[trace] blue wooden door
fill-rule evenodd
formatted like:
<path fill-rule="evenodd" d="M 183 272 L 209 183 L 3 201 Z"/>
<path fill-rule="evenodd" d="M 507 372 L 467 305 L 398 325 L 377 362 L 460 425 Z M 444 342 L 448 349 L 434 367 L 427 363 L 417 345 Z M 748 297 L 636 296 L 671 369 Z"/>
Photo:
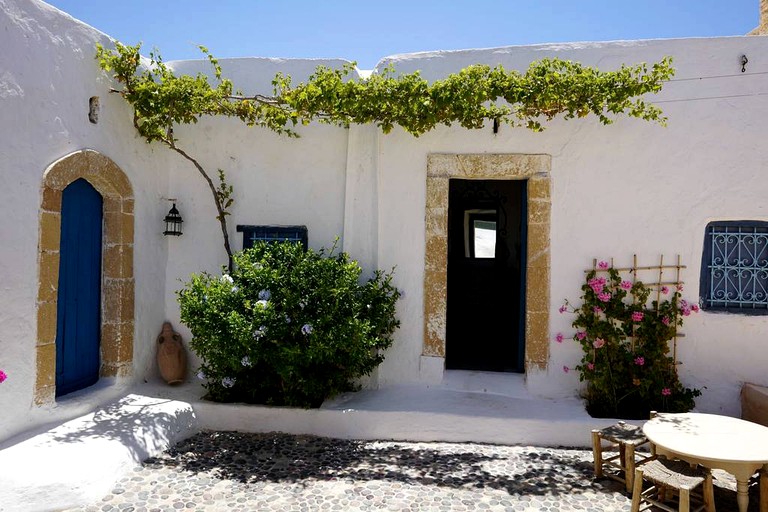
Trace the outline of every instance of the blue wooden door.
<path fill-rule="evenodd" d="M 56 349 L 56 395 L 60 396 L 90 386 L 98 380 L 100 361 L 100 320 L 102 224 L 103 201 L 101 196 L 84 178 L 72 183 L 64 190 L 62 200 L 59 280 L 58 289 Z"/>

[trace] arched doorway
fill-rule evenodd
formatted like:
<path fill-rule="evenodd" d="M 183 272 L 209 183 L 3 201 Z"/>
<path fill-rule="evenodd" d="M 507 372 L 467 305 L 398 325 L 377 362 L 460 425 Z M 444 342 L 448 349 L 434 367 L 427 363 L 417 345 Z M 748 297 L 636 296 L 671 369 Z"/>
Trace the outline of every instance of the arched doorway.
<path fill-rule="evenodd" d="M 101 292 L 98 301 L 100 311 L 98 325 L 100 342 L 99 346 L 98 376 L 126 376 L 132 373 L 134 329 L 134 279 L 133 274 L 134 204 L 132 187 L 122 170 L 109 158 L 93 150 L 82 150 L 70 154 L 52 164 L 44 173 L 40 214 L 38 308 L 37 321 L 37 368 L 35 401 L 38 405 L 50 403 L 61 393 L 57 393 L 57 365 L 66 364 L 57 360 L 57 339 L 60 286 L 59 273 L 63 258 L 62 245 L 66 243 L 67 234 L 62 232 L 64 197 L 64 192 L 72 184 L 81 180 L 102 197 L 102 234 L 99 247 L 93 250 L 100 252 L 100 270 L 95 276 Z M 66 289 L 62 298 L 66 301 Z M 81 284 L 82 278 L 74 282 Z"/>

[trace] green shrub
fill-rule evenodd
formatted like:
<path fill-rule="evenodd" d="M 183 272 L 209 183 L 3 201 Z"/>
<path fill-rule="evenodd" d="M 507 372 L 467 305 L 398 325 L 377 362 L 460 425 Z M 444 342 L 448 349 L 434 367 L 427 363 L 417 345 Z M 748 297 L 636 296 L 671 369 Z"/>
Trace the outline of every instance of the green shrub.
<path fill-rule="evenodd" d="M 191 347 L 202 360 L 199 377 L 203 379 L 210 399 L 217 401 L 235 401 L 307 407 L 318 407 L 325 399 L 353 388 L 353 381 L 375 369 L 384 359 L 380 351 L 391 346 L 393 332 L 400 325 L 395 316 L 395 304 L 401 293 L 391 284 L 392 273 L 375 272 L 374 277 L 360 285 L 361 268 L 344 253 L 334 254 L 334 250 L 306 251 L 298 244 L 286 242 L 268 244 L 262 243 L 235 256 L 235 270 L 229 275 L 216 276 L 205 273 L 193 276 L 177 294 L 181 309 L 181 319 L 192 331 Z"/>

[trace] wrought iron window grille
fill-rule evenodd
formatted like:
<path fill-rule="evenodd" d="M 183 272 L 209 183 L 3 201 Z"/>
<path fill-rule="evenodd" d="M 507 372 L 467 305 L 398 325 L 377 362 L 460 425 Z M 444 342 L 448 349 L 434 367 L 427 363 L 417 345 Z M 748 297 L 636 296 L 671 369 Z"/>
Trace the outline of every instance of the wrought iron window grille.
<path fill-rule="evenodd" d="M 308 230 L 306 226 L 300 226 L 296 225 L 292 226 L 260 225 L 237 225 L 236 230 L 243 233 L 243 249 L 251 248 L 258 241 L 264 241 L 269 243 L 280 241 L 287 241 L 300 243 L 306 251 L 308 245 Z"/>
<path fill-rule="evenodd" d="M 715 311 L 724 311 L 747 314 L 768 314 L 768 222 L 756 221 L 720 221 L 707 224 L 705 233 L 700 286 L 702 295 L 701 302 L 704 309 Z"/>

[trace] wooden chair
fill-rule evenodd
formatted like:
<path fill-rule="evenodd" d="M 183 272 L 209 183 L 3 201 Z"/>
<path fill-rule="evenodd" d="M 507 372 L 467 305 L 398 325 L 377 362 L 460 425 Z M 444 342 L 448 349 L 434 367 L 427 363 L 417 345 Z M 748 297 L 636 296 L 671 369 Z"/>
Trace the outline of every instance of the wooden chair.
<path fill-rule="evenodd" d="M 711 472 L 707 469 L 691 465 L 684 461 L 671 461 L 663 457 L 654 456 L 644 462 L 635 469 L 632 499 L 631 512 L 639 512 L 641 503 L 646 503 L 670 512 L 691 512 L 691 491 L 697 488 L 703 484 L 702 504 L 692 512 L 704 510 L 708 512 L 715 512 L 713 484 Z M 674 495 L 677 496 L 678 509 L 671 507 L 666 501 Z M 652 484 L 648 489 L 643 490 L 643 481 L 647 481 Z"/>
<path fill-rule="evenodd" d="M 636 453 L 637 448 L 649 442 L 643 433 L 641 427 L 628 424 L 620 420 L 617 424 L 601 429 L 592 430 L 594 469 L 595 477 L 600 478 L 605 476 L 625 483 L 627 493 L 632 491 L 634 475 L 636 465 L 649 458 Z M 618 452 L 610 457 L 604 457 L 605 452 Z M 603 445 L 607 442 L 607 446 Z"/>

